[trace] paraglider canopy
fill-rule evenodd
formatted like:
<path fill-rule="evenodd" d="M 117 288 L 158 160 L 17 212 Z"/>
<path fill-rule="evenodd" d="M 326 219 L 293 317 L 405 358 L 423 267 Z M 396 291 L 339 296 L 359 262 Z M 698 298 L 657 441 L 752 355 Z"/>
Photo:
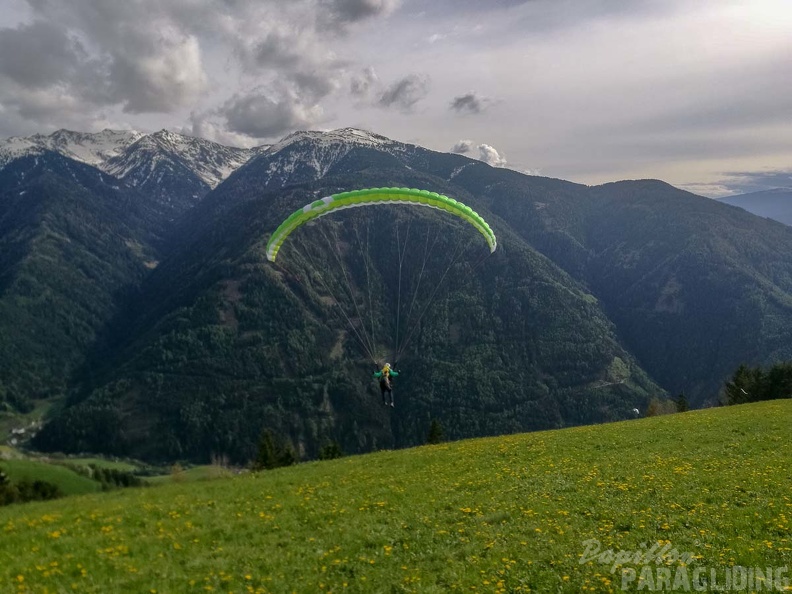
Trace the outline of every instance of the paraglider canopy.
<path fill-rule="evenodd" d="M 352 191 L 331 195 L 312 202 L 293 213 L 277 228 L 268 242 L 266 252 L 268 260 L 274 262 L 282 245 L 292 232 L 311 220 L 342 209 L 377 205 L 404 204 L 428 207 L 445 211 L 468 222 L 479 231 L 486 241 L 492 254 L 497 246 L 496 238 L 488 223 L 479 215 L 469 207 L 460 202 L 440 194 L 423 190 L 403 188 L 372 188 Z"/>

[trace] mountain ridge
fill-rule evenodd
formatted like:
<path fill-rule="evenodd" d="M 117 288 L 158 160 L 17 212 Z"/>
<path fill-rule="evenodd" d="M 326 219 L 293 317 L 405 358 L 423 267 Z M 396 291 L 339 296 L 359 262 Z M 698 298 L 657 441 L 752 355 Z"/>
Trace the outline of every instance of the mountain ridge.
<path fill-rule="evenodd" d="M 108 129 L 95 133 L 86 133 L 60 129 L 48 135 L 38 134 L 27 137 L 12 137 L 0 140 L 0 167 L 21 156 L 40 154 L 44 151 L 51 150 L 78 161 L 94 166 L 123 180 L 133 168 L 141 166 L 135 162 L 135 153 L 157 151 L 182 161 L 210 188 L 214 188 L 233 171 L 259 152 L 266 149 L 269 145 L 250 148 L 231 147 L 201 138 L 186 135 L 164 129 L 149 134 L 134 130 L 116 130 Z M 132 179 L 133 185 L 140 185 L 139 181 Z"/>
<path fill-rule="evenodd" d="M 792 225 L 792 187 L 785 187 L 766 190 L 718 198 L 718 202 L 742 208 L 756 215 L 776 220 L 787 225 Z"/>

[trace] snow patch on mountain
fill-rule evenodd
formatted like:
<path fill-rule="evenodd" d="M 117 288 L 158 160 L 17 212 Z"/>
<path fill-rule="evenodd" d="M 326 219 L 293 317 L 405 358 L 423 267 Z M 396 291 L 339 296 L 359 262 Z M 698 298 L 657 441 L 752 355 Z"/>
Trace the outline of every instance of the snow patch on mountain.
<path fill-rule="evenodd" d="M 184 167 L 195 175 L 210 188 L 214 188 L 229 175 L 253 156 L 270 147 L 268 146 L 247 149 L 223 146 L 213 142 L 164 130 L 149 135 L 133 130 L 107 130 L 97 133 L 83 133 L 64 130 L 59 130 L 49 135 L 38 134 L 28 137 L 13 137 L 0 140 L 0 168 L 12 160 L 29 155 L 39 155 L 47 150 L 57 152 L 67 157 L 96 167 L 103 171 L 121 179 L 134 174 L 133 186 L 144 183 L 157 167 L 167 162 L 179 162 L 178 168 Z M 135 170 L 142 167 L 145 172 Z"/>
<path fill-rule="evenodd" d="M 300 131 L 290 134 L 270 147 L 267 152 L 271 154 L 276 153 L 289 146 L 299 142 L 310 142 L 317 147 L 326 147 L 334 145 L 350 145 L 365 146 L 377 148 L 393 144 L 393 141 L 385 137 L 363 130 L 352 128 L 343 128 L 338 130 L 326 131 Z"/>
<path fill-rule="evenodd" d="M 357 148 L 370 148 L 392 152 L 401 152 L 407 146 L 380 135 L 354 128 L 344 128 L 330 131 L 301 131 L 292 133 L 273 145 L 260 151 L 261 157 L 267 161 L 266 171 L 267 185 L 284 185 L 309 179 L 318 179 L 326 175 L 330 169 L 351 151 Z"/>
<path fill-rule="evenodd" d="M 120 131 L 106 129 L 98 133 L 83 133 L 66 130 L 59 130 L 49 135 L 38 134 L 28 137 L 13 137 L 5 139 L 0 139 L 0 167 L 14 159 L 29 155 L 38 155 L 45 151 L 54 151 L 72 159 L 98 167 L 109 159 L 119 154 L 144 134 L 133 130 Z"/>

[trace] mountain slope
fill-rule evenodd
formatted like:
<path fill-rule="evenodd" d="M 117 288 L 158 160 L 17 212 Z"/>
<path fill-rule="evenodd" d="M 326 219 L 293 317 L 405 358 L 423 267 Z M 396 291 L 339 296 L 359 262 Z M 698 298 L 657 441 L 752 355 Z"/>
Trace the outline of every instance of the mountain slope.
<path fill-rule="evenodd" d="M 695 405 L 716 403 L 721 382 L 741 363 L 763 364 L 792 358 L 792 324 L 792 264 L 784 254 L 792 253 L 792 230 L 783 225 L 652 180 L 619 182 L 591 188 L 559 180 L 526 177 L 514 172 L 478 171 L 471 165 L 453 180 L 484 200 L 493 211 L 509 221 L 511 228 L 591 290 L 616 326 L 619 335 L 647 372 L 672 394 L 684 391 Z"/>
<path fill-rule="evenodd" d="M 775 189 L 719 198 L 719 202 L 728 204 L 742 208 L 758 216 L 774 219 L 787 225 L 792 225 L 792 188 L 777 188 Z"/>
<path fill-rule="evenodd" d="M 91 167 L 46 151 L 40 155 L 18 158 L 0 170 L 0 336 L 0 403 L 5 402 L 20 410 L 28 410 L 32 399 L 56 396 L 66 392 L 72 371 L 83 361 L 86 353 L 111 317 L 117 313 L 125 290 L 141 280 L 159 256 L 151 246 L 153 240 L 151 214 L 142 209 L 139 197 L 112 178 Z"/>
<path fill-rule="evenodd" d="M 156 170 L 151 161 L 168 156 L 173 162 L 179 162 L 209 188 L 214 188 L 232 172 L 244 163 L 261 149 L 247 149 L 225 146 L 203 139 L 162 130 L 156 133 L 144 136 L 138 139 L 119 154 L 107 160 L 104 164 L 103 169 L 121 179 L 128 181 L 134 186 L 140 186 L 146 183 Z"/>
<path fill-rule="evenodd" d="M 692 395 L 696 403 L 706 400 L 713 404 L 722 380 L 743 362 L 765 363 L 792 359 L 792 261 L 787 257 L 792 251 L 792 228 L 677 190 L 661 182 L 619 182 L 593 189 L 599 206 L 592 214 L 588 244 L 594 255 L 589 270 L 590 282 L 631 350 L 661 384 L 674 393 L 684 391 Z"/>
<path fill-rule="evenodd" d="M 476 231 L 450 224 L 442 215 L 381 207 L 360 215 L 356 209 L 327 223 L 327 233 L 346 235 L 339 253 L 328 249 L 323 231 L 304 230 L 276 267 L 266 262 L 262 242 L 277 220 L 316 196 L 350 184 L 420 186 L 451 192 L 442 180 L 401 168 L 387 173 L 371 171 L 325 176 L 322 180 L 238 203 L 155 271 L 144 285 L 141 302 L 158 305 L 137 315 L 131 341 L 119 346 L 117 358 L 93 364 L 100 377 L 82 395 L 83 400 L 50 424 L 40 435 L 37 445 L 78 450 L 98 449 L 148 458 L 188 457 L 200 460 L 219 453 L 240 461 L 250 457 L 262 426 L 289 436 L 303 455 L 313 456 L 327 440 L 338 440 L 348 452 L 421 443 L 430 418 L 439 418 L 453 438 L 612 420 L 630 416 L 634 407 L 644 408 L 650 396 L 661 394 L 620 344 L 596 300 L 585 289 L 501 225 L 499 235 L 501 248 L 477 269 L 473 266 L 488 249 L 473 243 Z M 377 356 L 392 356 L 386 344 L 408 326 L 399 327 L 399 316 L 409 317 L 399 304 L 399 284 L 416 283 L 416 276 L 397 278 L 394 268 L 408 226 L 415 237 L 412 273 L 425 272 L 424 291 L 416 290 L 422 314 L 398 364 L 404 369 L 397 385 L 398 415 L 382 410 L 369 377 L 375 366 L 354 335 L 364 331 L 370 319 L 379 330 Z M 470 242 L 473 254 L 451 265 L 440 295 L 423 310 L 459 242 Z M 359 298 L 355 309 L 348 300 L 343 306 L 354 321 L 345 320 L 335 309 L 346 284 Z M 374 233 L 364 255 L 350 246 L 367 225 Z M 435 257 L 420 261 L 431 232 Z M 456 196 L 474 205 L 473 196 Z"/>

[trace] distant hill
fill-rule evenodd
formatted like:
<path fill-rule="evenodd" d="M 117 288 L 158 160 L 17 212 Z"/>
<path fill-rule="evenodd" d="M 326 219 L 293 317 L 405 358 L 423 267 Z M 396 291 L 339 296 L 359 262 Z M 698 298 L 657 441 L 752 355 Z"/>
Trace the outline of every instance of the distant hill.
<path fill-rule="evenodd" d="M 739 207 L 759 216 L 773 219 L 788 225 L 792 225 L 792 188 L 778 188 L 774 189 L 719 198 L 717 201 Z"/>

